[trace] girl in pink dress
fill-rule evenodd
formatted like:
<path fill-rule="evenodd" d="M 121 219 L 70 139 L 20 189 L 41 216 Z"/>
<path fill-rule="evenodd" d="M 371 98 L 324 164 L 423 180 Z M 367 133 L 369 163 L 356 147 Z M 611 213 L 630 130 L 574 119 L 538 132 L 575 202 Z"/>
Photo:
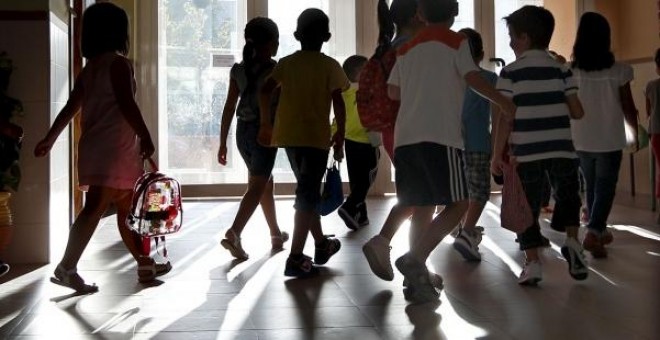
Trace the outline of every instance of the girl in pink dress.
<path fill-rule="evenodd" d="M 157 263 L 151 258 L 140 253 L 141 237 L 126 226 L 126 219 L 130 210 L 133 186 L 143 171 L 143 158 L 150 157 L 154 152 L 154 146 L 135 99 L 135 80 L 131 63 L 126 57 L 129 48 L 128 31 L 128 17 L 122 9 L 110 3 L 99 3 L 89 7 L 84 13 L 81 42 L 82 54 L 87 60 L 86 66 L 78 77 L 68 100 L 45 137 L 36 146 L 34 152 L 37 157 L 46 156 L 62 131 L 81 109 L 82 132 L 78 149 L 78 170 L 80 187 L 88 189 L 84 206 L 70 229 L 66 250 L 51 279 L 53 283 L 68 287 L 82 293 L 92 293 L 98 291 L 97 285 L 88 285 L 77 273 L 76 267 L 101 218 L 110 204 L 117 206 L 117 223 L 123 241 L 138 264 L 139 282 L 149 282 L 171 270 L 171 263 Z"/>

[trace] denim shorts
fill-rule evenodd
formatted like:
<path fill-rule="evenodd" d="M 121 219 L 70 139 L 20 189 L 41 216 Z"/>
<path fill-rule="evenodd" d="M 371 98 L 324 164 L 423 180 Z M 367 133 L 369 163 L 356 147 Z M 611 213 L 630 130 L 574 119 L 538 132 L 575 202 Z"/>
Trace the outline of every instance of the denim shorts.
<path fill-rule="evenodd" d="M 534 224 L 523 233 L 518 235 L 521 250 L 539 247 L 543 244 L 538 221 L 543 199 L 543 180 L 549 179 L 555 204 L 554 210 L 551 221 L 551 228 L 557 231 L 565 231 L 566 227 L 579 226 L 581 202 L 579 194 L 578 163 L 577 159 L 561 158 L 551 158 L 518 164 L 517 171 L 533 215 Z"/>
<path fill-rule="evenodd" d="M 286 147 L 286 152 L 293 172 L 297 181 L 297 185 L 295 193 L 296 196 L 294 206 L 295 210 L 308 211 L 316 211 L 321 198 L 321 183 L 326 170 L 329 151 L 321 149 L 309 147 Z"/>
<path fill-rule="evenodd" d="M 247 166 L 250 176 L 257 176 L 270 177 L 274 164 L 278 148 L 264 147 L 257 142 L 257 138 L 259 130 L 259 124 L 254 122 L 246 122 L 239 119 L 237 123 L 236 132 L 236 139 L 238 150 Z"/>

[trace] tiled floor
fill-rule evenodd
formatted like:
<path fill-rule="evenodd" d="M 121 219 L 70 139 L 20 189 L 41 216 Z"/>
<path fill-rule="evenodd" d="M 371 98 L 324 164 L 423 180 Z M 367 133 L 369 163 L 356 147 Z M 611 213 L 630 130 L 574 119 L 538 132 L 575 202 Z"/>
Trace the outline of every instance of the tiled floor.
<path fill-rule="evenodd" d="M 429 265 L 446 278 L 440 305 L 410 305 L 404 300 L 401 288 L 402 277 L 398 273 L 393 282 L 382 281 L 372 274 L 361 252 L 361 245 L 377 232 L 393 202 L 392 198 L 370 199 L 369 206 L 371 225 L 356 232 L 349 232 L 335 214 L 323 218 L 325 233 L 335 233 L 342 241 L 342 249 L 324 268 L 322 277 L 306 280 L 295 280 L 282 276 L 287 251 L 271 255 L 266 225 L 259 211 L 244 232 L 244 246 L 252 258 L 237 264 L 218 243 L 225 229 L 232 221 L 239 202 L 230 200 L 185 202 L 185 225 L 179 235 L 169 238 L 167 245 L 175 269 L 152 287 L 136 283 L 136 268 L 120 242 L 114 221 L 108 219 L 94 237 L 78 268 L 84 277 L 100 286 L 100 293 L 86 296 L 70 296 L 70 291 L 47 282 L 53 267 L 15 267 L 0 286 L 0 338 L 80 339 L 362 339 L 660 339 L 660 228 L 654 224 L 654 214 L 646 209 L 617 205 L 611 219 L 615 241 L 606 260 L 591 260 L 590 278 L 582 283 L 571 280 L 558 250 L 564 236 L 549 229 L 544 220 L 544 231 L 554 246 L 544 252 L 544 279 L 538 288 L 520 287 L 515 283 L 522 259 L 511 233 L 498 227 L 497 196 L 481 218 L 487 232 L 482 245 L 483 261 L 478 264 L 464 262 L 447 240 L 433 253 Z M 280 224 L 284 230 L 291 230 L 293 213 L 291 199 L 279 199 L 277 203 Z M 393 242 L 392 257 L 397 257 L 407 250 L 407 226 L 403 227 Z M 310 238 L 308 253 L 314 252 Z"/>

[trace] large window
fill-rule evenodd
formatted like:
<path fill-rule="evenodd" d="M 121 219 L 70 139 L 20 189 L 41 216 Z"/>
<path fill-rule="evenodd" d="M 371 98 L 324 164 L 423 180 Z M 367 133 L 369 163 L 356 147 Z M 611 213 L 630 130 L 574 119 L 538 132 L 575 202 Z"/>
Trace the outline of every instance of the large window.
<path fill-rule="evenodd" d="M 159 106 L 161 165 L 185 184 L 233 183 L 246 181 L 247 177 L 234 144 L 229 149 L 229 165 L 222 168 L 217 162 L 220 120 L 229 82 L 229 69 L 238 58 L 243 42 L 239 35 L 245 23 L 245 6 L 241 0 L 163 0 L 159 2 L 161 42 L 159 53 L 160 66 L 159 87 Z"/>
<path fill-rule="evenodd" d="M 280 32 L 280 47 L 275 60 L 299 50 L 299 43 L 293 36 L 298 16 L 304 9 L 312 7 L 322 9 L 330 18 L 331 41 L 323 45 L 322 52 L 342 62 L 349 56 L 372 45 L 377 35 L 375 8 L 358 0 L 159 0 L 158 7 L 158 75 L 158 96 L 157 125 L 160 165 L 185 185 L 224 185 L 239 184 L 232 187 L 231 193 L 241 193 L 241 185 L 247 182 L 247 171 L 235 145 L 235 119 L 228 138 L 228 166 L 220 166 L 217 161 L 220 121 L 228 87 L 230 66 L 240 61 L 244 43 L 243 30 L 248 19 L 259 15 L 271 17 L 278 25 Z M 496 0 L 493 7 L 476 0 L 459 0 L 459 15 L 451 29 L 456 30 L 467 27 L 478 27 L 484 39 L 487 58 L 498 57 L 509 63 L 516 59 L 509 46 L 508 30 L 502 18 L 524 5 L 543 5 L 544 0 Z M 273 174 L 277 183 L 294 182 L 285 153 L 279 151 Z M 142 79 L 152 79 L 151 70 L 142 73 Z M 493 68 L 486 62 L 482 66 Z"/>
<path fill-rule="evenodd" d="M 159 4 L 160 33 L 159 68 L 159 108 L 160 164 L 184 184 L 230 184 L 247 182 L 247 171 L 235 144 L 235 118 L 227 141 L 228 151 L 228 166 L 222 166 L 217 163 L 220 121 L 229 83 L 229 71 L 234 62 L 240 62 L 244 43 L 243 30 L 248 18 L 256 16 L 247 12 L 246 0 L 161 0 Z M 280 31 L 280 46 L 276 59 L 294 52 L 300 48 L 293 35 L 298 15 L 306 8 L 314 7 L 321 9 L 330 16 L 332 38 L 323 48 L 324 53 L 335 58 L 340 62 L 355 52 L 355 0 L 272 0 L 267 2 L 268 16 L 278 24 Z M 277 182 L 295 182 L 284 152 L 279 151 L 273 175 Z"/>

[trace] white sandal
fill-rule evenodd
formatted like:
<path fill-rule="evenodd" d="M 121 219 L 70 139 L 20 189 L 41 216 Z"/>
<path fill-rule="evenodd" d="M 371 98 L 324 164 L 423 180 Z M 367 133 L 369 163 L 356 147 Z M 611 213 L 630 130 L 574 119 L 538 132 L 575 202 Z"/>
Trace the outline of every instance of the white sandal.
<path fill-rule="evenodd" d="M 289 235 L 286 231 L 282 231 L 280 236 L 271 236 L 271 240 L 272 250 L 281 250 L 283 249 L 283 245 L 285 242 L 289 240 Z"/>
<path fill-rule="evenodd" d="M 227 233 L 233 235 L 233 241 L 225 237 L 220 243 L 224 248 L 230 251 L 231 255 L 237 259 L 242 260 L 248 260 L 249 256 L 242 247 L 241 243 L 241 239 L 232 229 L 228 229 Z"/>
<path fill-rule="evenodd" d="M 53 275 L 50 279 L 51 282 L 74 290 L 79 293 L 86 294 L 95 293 L 99 291 L 98 287 L 94 284 L 90 285 L 86 284 L 77 272 L 77 268 L 67 270 L 60 265 L 58 265 L 55 270 Z"/>

